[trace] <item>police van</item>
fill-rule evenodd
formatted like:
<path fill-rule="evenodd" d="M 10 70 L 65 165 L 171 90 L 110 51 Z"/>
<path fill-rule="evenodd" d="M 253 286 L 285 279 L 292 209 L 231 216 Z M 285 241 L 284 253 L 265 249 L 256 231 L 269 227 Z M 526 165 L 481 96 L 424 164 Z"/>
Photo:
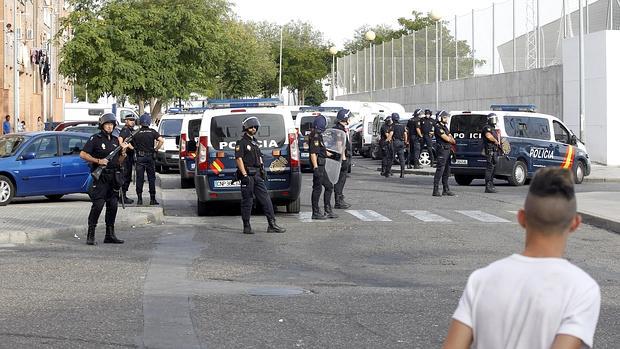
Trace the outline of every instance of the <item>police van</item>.
<path fill-rule="evenodd" d="M 482 129 L 487 123 L 487 116 L 494 112 L 498 118 L 496 128 L 499 133 L 501 148 L 495 172 L 495 178 L 503 179 L 516 186 L 522 185 L 533 176 L 537 169 L 552 166 L 572 169 L 576 183 L 581 183 L 591 170 L 591 163 L 585 146 L 562 121 L 553 116 L 535 112 L 534 105 L 493 105 L 489 111 L 475 111 L 451 112 L 450 131 L 456 141 L 456 155 L 451 164 L 451 171 L 459 185 L 469 185 L 475 178 L 484 178 L 486 162 Z"/>
<path fill-rule="evenodd" d="M 290 111 L 279 106 L 281 102 L 276 99 L 241 99 L 237 100 L 210 100 L 207 106 L 208 110 L 204 111 L 200 125 L 198 146 L 194 179 L 197 196 L 197 214 L 200 216 L 208 214 L 209 204 L 219 202 L 241 202 L 240 182 L 233 182 L 236 170 L 235 153 L 236 142 L 243 136 L 242 121 L 249 117 L 257 117 L 261 125 L 255 137 L 261 147 L 267 178 L 266 185 L 274 205 L 284 205 L 288 213 L 298 213 L 300 209 L 301 176 L 297 132 Z"/>
<path fill-rule="evenodd" d="M 179 160 L 178 137 L 180 136 L 181 126 L 185 115 L 182 110 L 178 111 L 168 112 L 161 117 L 157 130 L 164 141 L 163 146 L 156 152 L 155 164 L 157 171 L 161 173 L 167 173 L 172 168 L 177 169 L 179 165 Z"/>
<path fill-rule="evenodd" d="M 324 115 L 328 121 L 327 127 L 330 128 L 335 124 L 335 119 L 338 111 L 344 108 L 341 107 L 302 107 L 295 120 L 295 127 L 298 133 L 298 141 L 300 152 L 300 161 L 301 169 L 307 171 L 311 169 L 309 154 L 309 144 L 307 140 L 312 128 L 314 120 L 318 115 Z"/>
<path fill-rule="evenodd" d="M 185 115 L 182 122 L 181 131 L 178 142 L 179 146 L 179 166 L 181 182 L 181 188 L 189 188 L 194 187 L 194 183 L 195 161 L 200 128 L 203 114 L 205 109 L 203 108 L 191 108 L 185 111 Z"/>

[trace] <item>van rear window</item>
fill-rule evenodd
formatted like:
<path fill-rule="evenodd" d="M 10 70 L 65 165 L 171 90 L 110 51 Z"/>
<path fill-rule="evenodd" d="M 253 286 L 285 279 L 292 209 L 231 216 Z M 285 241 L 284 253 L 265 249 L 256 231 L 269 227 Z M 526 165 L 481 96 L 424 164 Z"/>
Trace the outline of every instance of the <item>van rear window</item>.
<path fill-rule="evenodd" d="M 193 140 L 198 140 L 201 123 L 202 119 L 197 119 L 193 120 L 188 121 L 188 139 Z"/>
<path fill-rule="evenodd" d="M 217 150 L 234 150 L 236 143 L 243 135 L 242 122 L 247 118 L 253 116 L 258 118 L 261 125 L 256 136 L 256 138 L 261 148 L 265 149 L 282 147 L 285 142 L 286 133 L 283 115 L 271 114 L 231 114 L 229 115 L 216 116 L 211 119 L 210 137 L 212 146 Z"/>
<path fill-rule="evenodd" d="M 308 135 L 311 131 L 311 130 L 313 126 L 314 119 L 317 117 L 314 115 L 306 115 L 301 117 L 299 130 L 302 135 Z M 328 127 L 332 127 L 330 126 L 334 124 L 335 117 L 333 116 L 322 114 L 325 115 L 327 119 L 327 123 Z"/>
<path fill-rule="evenodd" d="M 180 135 L 182 124 L 182 119 L 162 119 L 159 126 L 160 131 L 159 132 L 162 137 L 175 137 Z"/>
<path fill-rule="evenodd" d="M 460 139 L 480 139 L 481 137 L 482 128 L 486 125 L 487 121 L 487 115 L 475 114 L 460 114 L 450 117 L 450 132 L 455 138 Z"/>

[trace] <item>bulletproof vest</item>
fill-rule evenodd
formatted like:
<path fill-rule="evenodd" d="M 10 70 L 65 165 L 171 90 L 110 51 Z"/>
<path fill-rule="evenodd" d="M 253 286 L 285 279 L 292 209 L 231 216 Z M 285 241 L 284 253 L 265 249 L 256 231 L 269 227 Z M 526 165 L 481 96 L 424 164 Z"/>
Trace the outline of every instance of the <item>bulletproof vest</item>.
<path fill-rule="evenodd" d="M 430 118 L 426 117 L 422 119 L 421 125 L 423 133 L 427 134 L 433 131 L 433 120 Z"/>
<path fill-rule="evenodd" d="M 393 138 L 399 140 L 404 141 L 404 136 L 405 130 L 404 126 L 398 123 L 396 123 L 393 127 Z"/>

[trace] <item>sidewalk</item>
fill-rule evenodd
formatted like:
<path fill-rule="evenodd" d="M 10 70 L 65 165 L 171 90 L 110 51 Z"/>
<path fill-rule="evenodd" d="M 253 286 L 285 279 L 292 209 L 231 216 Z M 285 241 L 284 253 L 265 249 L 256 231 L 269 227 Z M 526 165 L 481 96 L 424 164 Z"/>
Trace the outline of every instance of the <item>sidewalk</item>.
<path fill-rule="evenodd" d="M 620 192 L 588 192 L 586 193 L 577 193 L 577 199 L 578 211 L 582 216 L 584 223 L 615 232 L 620 234 Z"/>
<path fill-rule="evenodd" d="M 86 195 L 82 194 L 69 195 L 57 202 L 52 202 L 40 197 L 28 198 L 18 198 L 12 203 L 6 206 L 0 207 L 0 243 L 26 243 L 53 237 L 59 235 L 72 237 L 76 234 L 85 244 L 85 237 L 87 229 L 87 218 L 90 210 L 91 204 Z M 128 205 L 124 211 L 119 205 L 116 222 L 116 231 L 121 232 L 125 229 L 151 223 L 160 223 L 163 219 L 163 208 L 156 207 Z M 104 217 L 105 213 L 105 208 L 100 218 L 97 230 L 98 236 L 102 236 L 105 229 Z"/>

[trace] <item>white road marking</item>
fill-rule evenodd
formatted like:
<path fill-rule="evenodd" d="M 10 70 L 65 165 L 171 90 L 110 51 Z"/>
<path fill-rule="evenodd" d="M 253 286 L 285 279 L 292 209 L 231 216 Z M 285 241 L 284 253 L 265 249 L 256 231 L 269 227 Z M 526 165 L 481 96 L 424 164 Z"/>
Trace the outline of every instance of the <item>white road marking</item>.
<path fill-rule="evenodd" d="M 508 223 L 511 222 L 503 218 L 499 217 L 480 211 L 455 211 L 457 212 L 477 220 L 482 222 L 493 223 Z"/>
<path fill-rule="evenodd" d="M 311 218 L 312 214 L 312 212 L 299 212 L 298 215 L 299 220 L 304 223 L 321 222 L 325 222 L 328 220 L 314 220 Z"/>
<path fill-rule="evenodd" d="M 518 211 L 506 211 L 512 214 L 517 215 L 518 213 Z"/>
<path fill-rule="evenodd" d="M 424 222 L 451 222 L 451 220 L 430 212 L 429 211 L 419 210 L 402 210 L 403 213 L 407 214 L 416 218 Z"/>
<path fill-rule="evenodd" d="M 346 212 L 358 218 L 363 221 L 380 221 L 387 222 L 392 221 L 392 220 L 372 210 L 346 210 Z"/>

